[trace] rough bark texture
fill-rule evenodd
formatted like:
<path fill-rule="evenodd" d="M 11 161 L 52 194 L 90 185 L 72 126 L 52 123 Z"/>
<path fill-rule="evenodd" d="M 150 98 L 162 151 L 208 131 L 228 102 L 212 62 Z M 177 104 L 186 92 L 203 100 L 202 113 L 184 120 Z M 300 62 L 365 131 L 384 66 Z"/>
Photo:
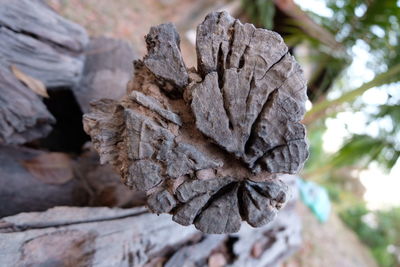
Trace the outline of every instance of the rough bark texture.
<path fill-rule="evenodd" d="M 51 130 L 51 124 L 56 122 L 55 121 L 54 117 L 50 114 L 41 100 L 33 91 L 25 86 L 7 69 L 0 66 L 0 144 L 19 144 L 28 142 L 38 138 L 46 136 Z"/>
<path fill-rule="evenodd" d="M 194 224 L 197 229 L 207 233 L 231 233 L 239 231 L 242 219 L 253 226 L 259 227 L 271 221 L 287 200 L 288 188 L 279 178 L 285 173 L 293 174 L 299 171 L 308 155 L 304 126 L 300 123 L 305 111 L 306 87 L 301 68 L 290 54 L 281 37 L 273 32 L 242 23 L 223 12 L 210 13 L 197 29 L 197 43 L 198 69 L 186 69 L 179 51 L 179 36 L 172 24 L 163 24 L 152 28 L 146 38 L 148 54 L 143 61 L 135 61 L 135 78 L 129 85 L 127 95 L 120 101 L 105 99 L 93 103 L 92 111 L 84 116 L 85 131 L 90 135 L 103 163 L 111 163 L 120 174 L 125 185 L 147 192 L 149 209 L 157 213 L 171 213 L 175 221 L 184 225 Z"/>
<path fill-rule="evenodd" d="M 48 87 L 69 87 L 74 85 L 79 82 L 84 60 L 83 50 L 88 42 L 88 37 L 86 31 L 80 26 L 67 20 L 56 13 L 52 10 L 42 1 L 18 0 L 0 0 L 0 66 L 7 67 L 10 65 L 15 65 L 25 73 L 35 78 L 40 80 Z"/>
<path fill-rule="evenodd" d="M 197 231 L 193 226 L 183 227 L 172 222 L 170 216 L 165 214 L 157 216 L 147 213 L 145 208 L 126 209 L 57 207 L 44 212 L 24 213 L 0 219 L 0 266 L 161 266 L 230 266 L 250 266 L 254 267 L 275 266 L 290 255 L 299 246 L 300 238 L 300 226 L 299 219 L 291 207 L 287 206 L 274 222 L 259 228 L 252 228 L 246 225 L 235 235 L 204 235 Z M 215 258 L 219 258 L 219 265 L 211 265 Z"/>
<path fill-rule="evenodd" d="M 83 70 L 82 78 L 79 84 L 72 89 L 80 105 L 83 113 L 90 111 L 90 102 L 94 100 L 98 100 L 103 98 L 118 99 L 125 95 L 127 84 L 132 76 L 133 70 L 132 62 L 136 57 L 133 49 L 130 44 L 124 41 L 105 37 L 99 37 L 91 39 L 85 50 L 86 59 Z"/>

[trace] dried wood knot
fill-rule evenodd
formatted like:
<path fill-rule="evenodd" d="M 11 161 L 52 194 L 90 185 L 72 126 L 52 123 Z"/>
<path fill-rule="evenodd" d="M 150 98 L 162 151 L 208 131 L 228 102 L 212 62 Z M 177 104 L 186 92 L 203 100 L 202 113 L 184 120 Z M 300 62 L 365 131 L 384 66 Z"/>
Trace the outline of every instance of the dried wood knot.
<path fill-rule="evenodd" d="M 282 39 L 277 33 L 242 23 L 225 12 L 215 12 L 209 14 L 197 29 L 196 49 L 198 60 L 197 70 L 186 68 L 179 47 L 180 38 L 173 24 L 163 24 L 152 28 L 145 38 L 149 51 L 143 60 L 135 61 L 135 76 L 128 86 L 127 94 L 121 101 L 101 100 L 93 103 L 91 113 L 84 115 L 84 126 L 100 156 L 102 163 L 111 163 L 121 175 L 123 182 L 127 185 L 146 192 L 148 197 L 148 207 L 155 213 L 173 213 L 173 220 L 183 225 L 193 224 L 200 230 L 207 233 L 230 233 L 239 231 L 242 219 L 256 228 L 271 221 L 288 199 L 288 187 L 278 178 L 282 175 L 298 173 L 308 156 L 308 148 L 305 138 L 305 128 L 300 122 L 305 113 L 306 85 L 301 68 L 290 54 Z"/>

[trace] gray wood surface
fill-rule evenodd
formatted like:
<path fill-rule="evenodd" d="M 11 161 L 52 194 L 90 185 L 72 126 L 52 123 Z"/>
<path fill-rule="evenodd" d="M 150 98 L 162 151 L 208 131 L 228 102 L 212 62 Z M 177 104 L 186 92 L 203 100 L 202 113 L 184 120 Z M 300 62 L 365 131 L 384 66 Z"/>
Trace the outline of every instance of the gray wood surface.
<path fill-rule="evenodd" d="M 133 74 L 133 61 L 136 57 L 132 46 L 128 43 L 122 40 L 103 37 L 97 37 L 90 40 L 89 44 L 85 49 L 86 58 L 81 79 L 79 83 L 73 89 L 74 94 L 83 112 L 88 112 L 90 109 L 90 102 L 104 98 L 119 99 L 125 94 L 128 81 L 129 81 Z"/>
<path fill-rule="evenodd" d="M 51 130 L 51 124 L 55 123 L 55 119 L 48 111 L 43 103 L 41 98 L 29 88 L 20 82 L 8 68 L 0 66 L 0 144 L 20 144 L 28 142 L 47 135 Z"/>
<path fill-rule="evenodd" d="M 64 205 L 81 206 L 89 203 L 89 194 L 82 183 L 71 176 L 63 177 L 62 181 L 58 182 L 54 172 L 57 166 L 48 166 L 52 164 L 48 162 L 46 166 L 52 168 L 46 170 L 42 164 L 43 175 L 47 172 L 47 176 L 35 176 L 25 165 L 35 159 L 46 154 L 47 152 L 20 147 L 0 145 L 0 217 L 16 214 L 21 212 L 38 211 L 42 211 L 55 206 Z M 66 165 L 64 171 L 73 171 L 67 169 L 70 167 Z M 45 178 L 49 176 L 54 180 L 40 179 Z M 39 163 L 34 167 L 40 168 Z"/>
<path fill-rule="evenodd" d="M 23 212 L 42 211 L 57 206 L 97 206 L 120 207 L 132 207 L 146 204 L 144 194 L 130 189 L 123 185 L 118 174 L 108 165 L 100 165 L 97 153 L 88 148 L 80 157 L 75 159 L 64 153 L 53 153 L 29 148 L 6 145 L 0 145 L 0 217 L 12 215 Z"/>
<path fill-rule="evenodd" d="M 49 8 L 43 1 L 17 0 L 0 0 L 0 66 L 7 67 L 11 65 L 15 65 L 25 73 L 43 82 L 48 88 L 65 87 L 69 87 L 74 85 L 79 82 L 84 62 L 84 49 L 88 42 L 88 37 L 86 31 L 80 26 L 62 17 Z"/>
<path fill-rule="evenodd" d="M 184 227 L 174 223 L 169 215 L 163 214 L 158 216 L 147 212 L 146 208 L 142 207 L 129 209 L 56 207 L 43 212 L 24 213 L 0 219 L 0 266 L 7 266 L 163 266 L 185 267 L 194 266 L 207 266 L 217 253 L 221 257 L 223 266 L 253 267 L 276 266 L 293 253 L 300 244 L 300 221 L 292 206 L 288 206 L 282 211 L 274 222 L 259 228 L 253 228 L 245 224 L 238 233 L 230 235 L 206 235 L 198 231 L 192 226 Z"/>
<path fill-rule="evenodd" d="M 197 43 L 198 69 L 186 69 L 179 48 L 179 37 L 173 24 L 163 24 L 152 28 L 146 38 L 148 53 L 143 60 L 135 60 L 135 77 L 129 84 L 126 96 L 120 101 L 105 99 L 93 103 L 91 112 L 84 115 L 84 129 L 91 136 L 95 149 L 99 152 L 101 161 L 113 165 L 127 186 L 146 192 L 150 210 L 157 213 L 171 213 L 175 221 L 183 225 L 194 224 L 196 228 L 206 233 L 233 233 L 239 231 L 242 221 L 247 221 L 251 226 L 260 227 L 271 222 L 288 199 L 288 187 L 279 179 L 285 174 L 294 174 L 300 170 L 308 156 L 308 146 L 305 140 L 305 128 L 300 122 L 305 112 L 306 84 L 300 67 L 289 53 L 281 37 L 276 33 L 242 23 L 223 11 L 209 14 L 197 29 Z"/>

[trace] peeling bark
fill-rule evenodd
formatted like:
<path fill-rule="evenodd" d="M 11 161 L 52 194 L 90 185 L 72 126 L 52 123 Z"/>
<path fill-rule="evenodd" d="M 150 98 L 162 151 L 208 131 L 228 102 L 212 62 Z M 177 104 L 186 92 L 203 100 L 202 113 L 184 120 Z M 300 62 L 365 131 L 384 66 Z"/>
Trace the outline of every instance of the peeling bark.
<path fill-rule="evenodd" d="M 186 68 L 179 50 L 179 37 L 173 24 L 163 24 L 152 28 L 146 38 L 148 54 L 144 59 L 135 61 L 135 76 L 128 87 L 127 94 L 121 101 L 101 100 L 93 103 L 92 111 L 84 116 L 85 131 L 90 135 L 103 163 L 111 163 L 120 174 L 126 185 L 146 192 L 148 196 L 148 206 L 154 213 L 173 213 L 173 220 L 184 225 L 194 224 L 198 229 L 206 233 L 231 233 L 239 231 L 243 219 L 253 226 L 259 227 L 272 221 L 287 200 L 288 188 L 280 179 L 283 174 L 295 174 L 300 170 L 308 156 L 308 148 L 305 138 L 305 128 L 300 122 L 305 112 L 306 84 L 300 67 L 289 53 L 281 37 L 276 33 L 245 24 L 223 12 L 213 12 L 197 27 L 197 44 L 198 70 Z"/>

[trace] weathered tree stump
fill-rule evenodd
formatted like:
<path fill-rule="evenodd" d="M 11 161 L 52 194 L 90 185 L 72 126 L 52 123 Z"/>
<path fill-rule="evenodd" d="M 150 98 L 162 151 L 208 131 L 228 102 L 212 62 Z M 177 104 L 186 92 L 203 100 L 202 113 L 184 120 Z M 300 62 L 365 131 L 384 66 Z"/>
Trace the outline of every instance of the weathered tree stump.
<path fill-rule="evenodd" d="M 84 62 L 84 49 L 88 42 L 87 32 L 80 26 L 62 17 L 49 8 L 43 1 L 17 0 L 0 0 L 0 129 L 0 143 L 13 144 L 26 143 L 39 138 L 45 137 L 51 130 L 51 124 L 55 122 L 53 116 L 49 113 L 39 97 L 34 94 L 31 88 L 24 86 L 15 76 L 15 71 L 11 72 L 10 69 L 14 67 L 24 76 L 33 81 L 39 80 L 48 90 L 63 87 L 71 87 L 77 84 L 80 80 Z"/>
<path fill-rule="evenodd" d="M 194 224 L 198 230 L 208 233 L 231 233 L 239 231 L 242 219 L 255 227 L 259 227 L 273 220 L 279 210 L 287 201 L 288 188 L 279 178 L 284 173 L 294 174 L 299 171 L 308 155 L 308 149 L 305 139 L 305 127 L 299 122 L 305 113 L 306 84 L 300 67 L 289 53 L 281 37 L 273 32 L 242 23 L 223 12 L 219 13 L 213 12 L 197 28 L 197 47 L 198 69 L 187 69 L 180 53 L 179 36 L 172 24 L 163 24 L 152 28 L 146 38 L 148 53 L 143 60 L 134 61 L 135 77 L 128 88 L 127 95 L 120 101 L 105 99 L 93 103 L 92 112 L 84 115 L 84 130 L 90 135 L 103 163 L 111 163 L 120 174 L 125 184 L 147 193 L 147 205 L 154 213 L 172 213 L 174 221 L 184 225 Z"/>

